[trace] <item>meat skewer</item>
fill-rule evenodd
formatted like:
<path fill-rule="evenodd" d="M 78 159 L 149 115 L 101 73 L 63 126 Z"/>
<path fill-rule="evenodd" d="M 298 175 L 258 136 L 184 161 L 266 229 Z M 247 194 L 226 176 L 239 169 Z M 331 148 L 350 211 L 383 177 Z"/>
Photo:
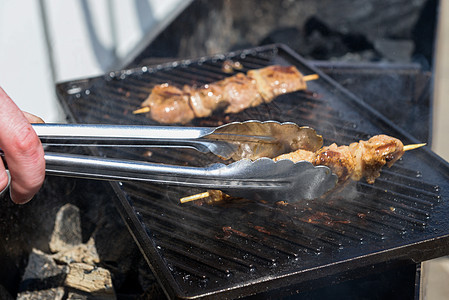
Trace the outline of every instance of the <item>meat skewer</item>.
<path fill-rule="evenodd" d="M 342 184 L 349 179 L 356 181 L 361 180 L 364 176 L 368 183 L 373 184 L 375 179 L 379 177 L 381 168 L 385 165 L 391 167 L 397 160 L 401 158 L 405 151 L 412 150 L 423 146 L 427 144 L 413 144 L 404 146 L 400 140 L 386 135 L 377 135 L 366 141 L 361 140 L 357 143 L 353 143 L 348 146 L 338 146 L 334 143 L 329 146 L 323 147 L 315 152 L 301 149 L 274 157 L 274 161 L 288 159 L 294 162 L 307 161 L 316 166 L 321 165 L 329 167 L 338 177 L 338 184 Z M 208 198 L 210 203 L 218 202 L 230 198 L 230 196 L 220 191 L 212 190 L 206 192 L 186 197 L 180 199 L 181 203 Z"/>
<path fill-rule="evenodd" d="M 223 109 L 225 113 L 237 113 L 247 108 L 270 102 L 279 95 L 306 89 L 306 81 L 318 79 L 318 74 L 304 76 L 293 66 L 286 66 L 274 65 L 263 68 L 251 70 L 246 74 L 240 73 L 215 82 L 198 87 L 185 85 L 182 89 L 165 83 L 155 86 L 146 100 L 141 103 L 142 108 L 132 112 L 135 114 L 146 113 L 154 120 L 166 124 L 180 123 L 185 124 L 195 118 L 207 117 L 216 110 Z"/>
<path fill-rule="evenodd" d="M 281 155 L 272 160 L 277 161 L 283 159 L 289 159 L 295 162 L 306 160 L 310 162 L 314 165 L 322 165 L 327 166 L 339 177 L 339 183 L 344 183 L 348 178 L 357 181 L 365 177 L 367 182 L 371 184 L 374 183 L 375 179 L 380 176 L 380 170 L 385 164 L 389 167 L 395 163 L 404 153 L 402 142 L 395 138 L 384 135 L 377 135 L 366 141 L 360 141 L 357 143 L 353 143 L 348 146 L 338 146 L 334 143 L 329 146 L 323 147 L 315 153 L 300 149 L 296 151 Z"/>

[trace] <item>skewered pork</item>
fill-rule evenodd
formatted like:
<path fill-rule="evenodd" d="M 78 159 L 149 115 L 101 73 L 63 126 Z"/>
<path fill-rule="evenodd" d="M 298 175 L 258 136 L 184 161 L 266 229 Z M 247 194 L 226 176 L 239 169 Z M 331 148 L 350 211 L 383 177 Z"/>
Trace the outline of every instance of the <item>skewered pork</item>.
<path fill-rule="evenodd" d="M 305 160 L 310 162 L 315 165 L 322 165 L 327 166 L 339 177 L 339 184 L 350 178 L 355 181 L 361 180 L 364 176 L 368 183 L 373 184 L 376 178 L 380 176 L 380 170 L 385 164 L 389 167 L 400 158 L 401 158 L 404 152 L 404 146 L 400 140 L 386 135 L 377 135 L 366 141 L 360 141 L 357 143 L 353 143 L 348 146 L 338 146 L 334 143 L 315 152 L 308 151 L 299 149 L 293 152 L 281 155 L 273 159 L 276 161 L 283 159 L 289 159 L 295 162 Z"/>
<path fill-rule="evenodd" d="M 241 73 L 226 78 L 222 80 L 199 87 L 185 85 L 182 89 L 170 85 L 166 83 L 155 86 L 149 96 L 140 106 L 148 109 L 149 116 L 153 119 L 161 123 L 186 123 L 197 117 L 205 117 L 210 115 L 217 109 L 224 108 L 224 113 L 237 113 L 247 108 L 257 106 L 264 102 L 270 102 L 276 97 L 283 94 L 306 89 L 306 81 L 301 73 L 293 66 L 283 66 L 276 65 L 248 71 L 247 74 Z M 134 112 L 137 113 L 141 112 L 141 109 Z"/>
<path fill-rule="evenodd" d="M 339 146 L 334 143 L 329 146 L 325 146 L 315 152 L 301 149 L 288 153 L 277 156 L 272 160 L 277 161 L 287 159 L 294 162 L 307 161 L 315 165 L 323 165 L 329 167 L 338 177 L 338 184 L 342 184 L 349 179 L 356 181 L 360 180 L 364 177 L 368 183 L 373 184 L 376 178 L 380 176 L 381 168 L 385 165 L 391 167 L 397 160 L 401 158 L 405 151 L 420 147 L 426 144 L 419 144 L 404 146 L 400 140 L 386 135 L 377 135 L 366 141 L 361 141 L 353 143 L 348 146 Z M 220 191 L 211 190 L 199 196 L 195 195 L 180 199 L 182 203 L 198 199 L 205 199 L 206 203 L 214 203 L 229 199 L 231 197 Z"/>

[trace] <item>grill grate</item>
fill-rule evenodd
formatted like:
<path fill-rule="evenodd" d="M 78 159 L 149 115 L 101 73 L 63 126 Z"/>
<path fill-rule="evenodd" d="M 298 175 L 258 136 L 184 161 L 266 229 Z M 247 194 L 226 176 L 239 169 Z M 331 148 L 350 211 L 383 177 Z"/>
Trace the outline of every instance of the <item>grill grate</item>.
<path fill-rule="evenodd" d="M 119 200 L 118 205 L 143 252 L 167 293 L 171 297 L 243 296 L 285 287 L 352 269 L 396 259 L 412 262 L 432 258 L 444 251 L 444 239 L 449 233 L 447 200 L 449 167 L 430 151 L 420 149 L 408 153 L 391 168 L 383 171 L 381 176 L 372 186 L 363 182 L 350 183 L 323 199 L 286 205 L 243 201 L 218 205 L 179 204 L 179 198 L 203 190 L 133 182 L 112 183 Z M 154 85 L 165 82 L 176 84 L 204 84 L 230 75 L 220 71 L 224 59 L 239 60 L 245 68 L 241 72 L 271 64 L 295 64 L 304 74 L 319 73 L 321 79 L 309 83 L 309 90 L 281 96 L 271 103 L 248 109 L 238 114 L 224 115 L 219 113 L 207 118 L 193 120 L 192 126 L 216 126 L 224 123 L 251 119 L 289 121 L 315 128 L 324 138 L 325 143 L 347 144 L 380 133 L 392 134 L 407 143 L 416 141 L 320 72 L 308 66 L 303 59 L 284 46 L 274 45 L 212 57 L 115 72 L 99 77 L 58 84 L 58 93 L 62 103 L 74 122 L 87 123 L 156 124 L 142 115 L 133 115 L 132 111 L 147 97 Z M 201 166 L 218 161 L 214 156 L 196 153 L 192 150 L 164 149 L 106 149 L 93 149 L 102 155 L 174 164 Z M 425 254 L 419 251 L 420 247 L 434 247 Z"/>

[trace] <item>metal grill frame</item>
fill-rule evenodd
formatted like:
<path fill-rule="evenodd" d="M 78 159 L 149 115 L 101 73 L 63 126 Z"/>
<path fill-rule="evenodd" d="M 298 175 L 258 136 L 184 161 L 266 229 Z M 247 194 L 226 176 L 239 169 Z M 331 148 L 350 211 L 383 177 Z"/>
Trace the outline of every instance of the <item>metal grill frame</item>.
<path fill-rule="evenodd" d="M 277 238 L 260 230 L 256 240 L 231 233 L 232 242 L 224 241 L 234 247 L 237 240 L 246 240 L 253 244 L 261 244 L 260 249 L 273 249 L 282 254 L 283 259 L 274 260 L 268 268 L 255 265 L 256 271 L 252 270 L 254 264 L 237 257 L 229 264 L 243 266 L 246 271 L 238 271 L 225 265 L 217 268 L 209 265 L 210 261 L 189 253 L 188 247 L 199 254 L 200 245 L 192 237 L 192 244 L 179 253 L 177 249 L 170 249 L 167 242 L 162 243 L 155 233 L 159 229 L 159 236 L 168 233 L 170 228 L 157 225 L 164 223 L 164 218 L 154 215 L 145 215 L 145 206 L 137 200 L 146 198 L 145 192 L 152 190 L 169 190 L 168 200 L 180 190 L 156 186 L 144 187 L 112 182 L 111 186 L 117 195 L 116 204 L 130 231 L 168 296 L 175 298 L 241 297 L 278 290 L 288 291 L 293 287 L 304 288 L 304 284 L 310 281 L 384 263 L 397 264 L 416 263 L 448 254 L 449 223 L 445 220 L 449 216 L 448 193 L 449 164 L 427 149 L 421 149 L 411 154 L 407 154 L 397 167 L 384 171 L 378 185 L 372 186 L 362 183 L 357 183 L 357 189 L 375 190 L 375 196 L 383 193 L 384 185 L 388 185 L 390 179 L 407 177 L 408 185 L 398 187 L 418 194 L 410 201 L 417 201 L 409 208 L 403 207 L 405 214 L 385 217 L 400 219 L 391 231 L 370 232 L 369 228 L 356 228 L 355 232 L 330 229 L 330 235 L 322 238 L 330 250 L 319 255 L 312 254 L 321 251 L 314 248 L 314 239 L 310 240 L 310 253 L 292 253 L 290 258 L 277 242 L 284 237 L 278 232 Z M 226 58 L 241 60 L 244 65 L 255 67 L 248 58 L 255 57 L 265 64 L 295 64 L 304 74 L 315 73 L 321 75 L 318 81 L 310 84 L 310 90 L 319 89 L 318 95 L 301 95 L 317 101 L 333 101 L 331 113 L 337 113 L 332 121 L 341 121 L 339 125 L 350 133 L 356 131 L 361 139 L 380 132 L 398 137 L 406 143 L 418 143 L 416 139 L 356 97 L 284 45 L 270 45 L 211 57 L 173 62 L 166 64 L 112 72 L 104 76 L 57 84 L 58 96 L 72 122 L 133 122 L 137 123 L 148 122 L 142 116 L 131 119 L 130 112 L 142 99 L 127 99 L 127 86 L 137 86 L 137 94 L 143 97 L 151 90 L 151 84 L 144 88 L 137 85 L 133 76 L 156 76 L 158 80 L 163 80 L 165 75 L 159 76 L 157 72 L 178 75 L 185 70 L 200 70 L 201 75 L 193 74 L 196 83 L 218 80 L 224 75 L 208 69 L 211 65 L 218 65 Z M 196 261 L 206 269 L 213 269 L 209 278 L 185 279 L 191 268 L 190 262 L 180 262 L 176 267 L 167 254 L 171 251 L 173 257 L 183 255 Z M 123 121 L 119 119 L 114 104 L 118 100 L 108 101 L 107 95 L 123 98 Z M 307 232 L 307 228 L 317 226 L 320 233 L 327 224 L 310 224 L 301 220 L 302 225 L 295 229 L 299 234 Z M 87 111 L 97 110 L 93 116 L 79 112 L 79 101 L 92 105 Z M 347 137 L 336 138 L 322 133 L 328 143 L 335 140 L 339 143 L 349 143 Z M 385 196 L 391 204 L 397 203 L 399 212 L 401 203 L 393 200 L 402 197 L 392 192 Z M 376 211 L 376 207 L 363 207 L 367 203 L 355 203 L 353 210 Z M 169 76 L 168 78 L 179 84 L 192 82 L 191 78 Z M 183 220 L 188 219 L 190 210 L 174 207 Z M 274 105 L 281 107 L 295 94 L 274 101 Z M 357 128 L 347 128 L 349 120 L 362 118 Z M 250 256 L 257 258 L 256 245 L 247 250 Z M 335 216 L 347 213 L 338 208 L 329 222 L 335 222 Z M 410 176 L 409 162 L 415 163 L 416 172 Z M 300 261 L 305 258 L 313 260 L 304 264 L 298 263 L 298 256 Z M 208 283 L 206 279 L 217 280 L 217 284 Z M 382 223 L 383 219 L 374 217 L 375 222 Z M 364 240 L 357 240 L 365 234 L 369 237 Z M 168 199 L 161 199 L 157 205 L 163 204 Z M 182 239 L 182 234 L 176 234 L 174 238 Z M 99 154 L 99 149 L 92 149 L 93 153 Z M 320 205 L 311 203 L 314 210 Z M 184 157 L 196 158 L 191 153 Z M 114 95 L 114 89 L 123 90 Z M 259 114 L 255 109 L 250 116 Z M 227 122 L 223 115 L 218 119 Z M 227 213 L 225 207 L 220 213 Z M 207 213 L 210 209 L 202 207 Z M 269 211 L 279 209 L 270 207 Z M 418 177 L 414 181 L 409 177 Z M 262 260 L 271 258 L 262 256 Z M 374 205 L 374 200 L 368 203 Z M 183 272 L 178 271 L 183 266 Z"/>

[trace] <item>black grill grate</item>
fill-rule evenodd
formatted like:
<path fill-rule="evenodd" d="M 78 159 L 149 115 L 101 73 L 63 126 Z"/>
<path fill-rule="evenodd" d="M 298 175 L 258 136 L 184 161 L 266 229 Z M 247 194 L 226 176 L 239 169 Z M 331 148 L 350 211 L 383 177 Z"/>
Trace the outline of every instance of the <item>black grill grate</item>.
<path fill-rule="evenodd" d="M 348 184 L 326 198 L 282 206 L 259 202 L 237 202 L 214 206 L 191 203 L 180 205 L 178 198 L 204 190 L 128 182 L 112 183 L 119 200 L 118 205 L 133 234 L 168 295 L 172 297 L 243 296 L 282 288 L 345 271 L 391 260 L 415 262 L 449 253 L 444 246 L 449 231 L 448 216 L 448 165 L 429 151 L 421 149 L 408 153 L 391 168 L 383 171 L 381 177 L 372 185 L 361 182 Z M 304 74 L 319 73 L 321 79 L 309 83 L 308 91 L 293 93 L 279 97 L 271 103 L 248 109 L 239 114 L 225 115 L 218 113 L 208 118 L 193 120 L 192 126 L 216 126 L 224 123 L 251 119 L 289 121 L 315 128 L 325 138 L 325 143 L 347 144 L 380 133 L 392 134 L 407 143 L 418 142 L 317 70 L 311 67 L 300 57 L 284 46 L 274 45 L 208 58 L 176 62 L 157 66 L 113 72 L 105 76 L 58 84 L 58 93 L 62 103 L 75 123 L 156 124 L 151 119 L 131 113 L 148 95 L 155 84 L 166 82 L 174 84 L 204 84 L 230 75 L 220 71 L 224 59 L 239 60 L 245 68 L 241 72 L 271 64 L 295 64 Z M 96 149 L 92 150 L 102 155 L 167 163 L 201 166 L 217 161 L 212 155 L 203 155 L 190 150 L 162 149 L 124 149 Z"/>

